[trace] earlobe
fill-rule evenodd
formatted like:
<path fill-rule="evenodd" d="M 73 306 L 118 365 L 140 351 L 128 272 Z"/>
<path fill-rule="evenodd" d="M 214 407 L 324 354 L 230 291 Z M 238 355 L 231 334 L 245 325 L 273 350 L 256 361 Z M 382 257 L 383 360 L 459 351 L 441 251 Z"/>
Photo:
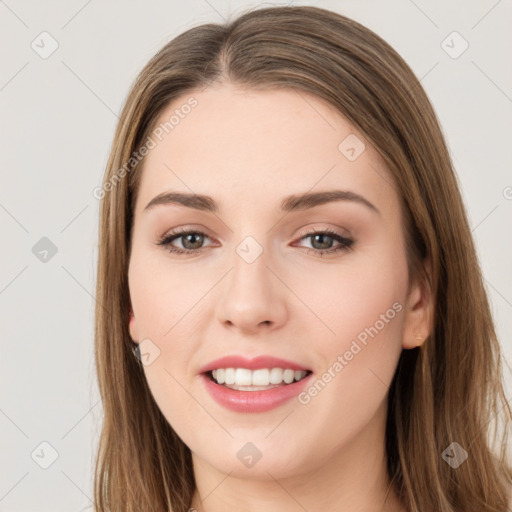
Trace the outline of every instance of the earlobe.
<path fill-rule="evenodd" d="M 415 348 L 421 346 L 428 336 L 425 336 L 421 333 L 416 333 L 414 336 L 414 342 L 411 342 L 407 348 Z"/>

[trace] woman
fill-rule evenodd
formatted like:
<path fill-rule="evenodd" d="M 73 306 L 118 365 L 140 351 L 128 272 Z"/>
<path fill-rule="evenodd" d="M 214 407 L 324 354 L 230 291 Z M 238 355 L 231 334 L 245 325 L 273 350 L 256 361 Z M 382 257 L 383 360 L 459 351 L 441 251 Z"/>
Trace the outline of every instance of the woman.
<path fill-rule="evenodd" d="M 224 25 L 202 25 L 179 35 L 150 60 L 131 89 L 116 132 L 101 194 L 96 324 L 96 361 L 105 414 L 95 474 L 96 510 L 215 511 L 220 510 L 509 511 L 511 472 L 505 458 L 506 436 L 495 446 L 490 443 L 489 424 L 499 416 L 507 429 L 512 415 L 504 394 L 498 345 L 468 223 L 449 154 L 432 106 L 414 74 L 397 53 L 376 34 L 346 17 L 315 7 L 272 7 L 248 12 Z"/>

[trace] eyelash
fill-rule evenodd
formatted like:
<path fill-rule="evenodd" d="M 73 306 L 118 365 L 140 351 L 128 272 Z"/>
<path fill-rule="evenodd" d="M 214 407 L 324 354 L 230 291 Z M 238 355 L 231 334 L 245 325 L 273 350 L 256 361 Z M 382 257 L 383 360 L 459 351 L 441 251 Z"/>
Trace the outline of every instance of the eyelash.
<path fill-rule="evenodd" d="M 341 243 L 339 246 L 329 249 L 323 250 L 307 248 L 307 254 L 313 253 L 318 256 L 322 257 L 326 254 L 332 254 L 344 251 L 349 251 L 353 249 L 354 240 L 344 237 L 335 231 L 328 229 L 314 230 L 305 234 L 298 239 L 300 240 L 320 234 L 325 234 Z M 181 228 L 179 228 L 174 231 L 161 237 L 157 243 L 157 245 L 165 247 L 171 253 L 182 254 L 186 256 L 191 256 L 200 253 L 204 247 L 196 250 L 180 249 L 170 245 L 174 240 L 190 234 L 197 234 L 209 237 L 205 233 L 195 230 L 188 230 Z"/>

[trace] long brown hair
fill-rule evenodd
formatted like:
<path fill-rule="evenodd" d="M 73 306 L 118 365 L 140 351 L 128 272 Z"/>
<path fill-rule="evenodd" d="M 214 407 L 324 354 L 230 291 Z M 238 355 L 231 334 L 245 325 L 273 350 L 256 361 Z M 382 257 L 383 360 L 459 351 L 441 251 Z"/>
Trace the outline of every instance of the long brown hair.
<path fill-rule="evenodd" d="M 403 350 L 390 388 L 386 440 L 388 471 L 407 511 L 482 512 L 506 512 L 512 475 L 505 450 L 512 414 L 504 393 L 500 350 L 471 233 L 450 156 L 435 113 L 419 81 L 398 53 L 375 33 L 349 18 L 320 8 L 288 6 L 250 10 L 223 24 L 206 24 L 187 30 L 163 47 L 144 68 L 133 85 L 123 109 L 100 191 L 99 247 L 96 297 L 95 356 L 104 415 L 95 471 L 94 494 L 97 511 L 188 511 L 195 487 L 190 450 L 169 425 L 153 399 L 139 362 L 134 358 L 128 326 L 130 302 L 127 278 L 134 208 L 141 172 L 138 151 L 146 142 L 159 115 L 174 99 L 215 82 L 230 82 L 249 89 L 290 89 L 312 93 L 332 105 L 374 145 L 389 169 L 402 203 L 410 279 L 427 279 L 435 301 L 431 335 L 419 348 Z M 468 453 L 468 459 L 456 469 L 444 461 L 443 453 L 455 441 Z M 425 271 L 426 257 L 431 261 L 431 280 Z M 496 445 L 499 425 L 504 430 Z M 495 422 L 492 442 L 490 425 Z"/>

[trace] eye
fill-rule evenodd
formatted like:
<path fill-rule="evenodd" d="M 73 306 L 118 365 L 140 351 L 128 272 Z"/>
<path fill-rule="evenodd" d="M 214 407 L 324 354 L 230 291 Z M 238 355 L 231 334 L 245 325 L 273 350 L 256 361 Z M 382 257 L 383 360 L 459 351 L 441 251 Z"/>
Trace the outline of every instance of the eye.
<path fill-rule="evenodd" d="M 311 241 L 312 248 L 306 248 L 308 254 L 312 253 L 313 254 L 322 256 L 326 254 L 333 254 L 338 252 L 351 250 L 354 242 L 352 239 L 348 238 L 333 230 L 327 228 L 325 229 L 316 229 L 301 237 L 300 241 L 309 238 Z M 339 245 L 332 247 L 333 240 L 338 242 Z"/>
<path fill-rule="evenodd" d="M 205 233 L 195 230 L 188 230 L 181 228 L 179 228 L 169 234 L 164 235 L 159 241 L 157 245 L 166 247 L 170 253 L 186 254 L 189 255 L 193 253 L 198 253 L 203 248 L 201 246 L 205 238 L 209 238 Z M 183 248 L 177 248 L 171 243 L 178 239 L 182 239 L 182 244 Z"/>
<path fill-rule="evenodd" d="M 331 254 L 351 250 L 354 242 L 352 239 L 345 237 L 338 232 L 328 229 L 316 229 L 302 236 L 299 240 L 311 239 L 311 248 L 306 247 L 308 254 L 313 254 L 321 257 L 327 254 Z M 156 244 L 160 246 L 166 247 L 170 253 L 182 254 L 188 256 L 199 253 L 205 248 L 203 245 L 205 239 L 209 239 L 208 235 L 200 231 L 180 228 L 163 236 Z M 173 241 L 181 239 L 182 248 L 174 246 Z M 339 245 L 332 246 L 334 240 Z"/>

